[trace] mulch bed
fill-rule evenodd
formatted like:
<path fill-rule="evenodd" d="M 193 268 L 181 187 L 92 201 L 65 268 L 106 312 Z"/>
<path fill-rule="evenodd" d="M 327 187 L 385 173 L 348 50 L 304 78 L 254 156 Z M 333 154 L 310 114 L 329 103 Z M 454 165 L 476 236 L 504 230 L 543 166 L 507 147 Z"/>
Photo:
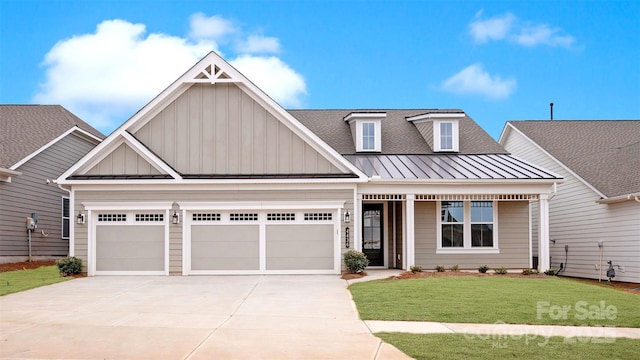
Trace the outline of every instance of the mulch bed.
<path fill-rule="evenodd" d="M 56 264 L 55 260 L 49 260 L 45 261 L 33 261 L 10 263 L 6 263 L 0 264 L 0 272 L 6 272 L 11 271 L 22 270 L 35 269 L 44 266 L 50 266 Z"/>

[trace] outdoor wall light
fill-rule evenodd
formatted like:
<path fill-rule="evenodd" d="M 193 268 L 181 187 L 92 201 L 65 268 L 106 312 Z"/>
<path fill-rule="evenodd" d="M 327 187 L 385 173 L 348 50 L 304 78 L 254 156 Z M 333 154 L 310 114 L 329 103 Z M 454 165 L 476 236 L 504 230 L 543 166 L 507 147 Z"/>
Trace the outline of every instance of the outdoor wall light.
<path fill-rule="evenodd" d="M 79 212 L 76 218 L 77 220 L 77 224 L 84 224 L 85 222 L 85 215 L 83 213 Z"/>
<path fill-rule="evenodd" d="M 179 222 L 179 215 L 175 210 L 172 216 L 172 223 L 174 224 L 178 224 Z"/>
<path fill-rule="evenodd" d="M 344 222 L 346 223 L 350 223 L 350 214 L 348 210 L 344 213 Z"/>
<path fill-rule="evenodd" d="M 350 231 L 349 227 L 346 227 L 345 232 L 345 247 L 348 249 L 350 246 Z"/>

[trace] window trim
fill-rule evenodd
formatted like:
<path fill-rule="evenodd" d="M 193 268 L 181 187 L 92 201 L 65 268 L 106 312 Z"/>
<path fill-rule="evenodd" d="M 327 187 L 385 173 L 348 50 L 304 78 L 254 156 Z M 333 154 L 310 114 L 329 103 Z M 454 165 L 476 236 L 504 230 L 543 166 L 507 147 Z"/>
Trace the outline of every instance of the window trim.
<path fill-rule="evenodd" d="M 66 196 L 62 196 L 61 205 L 61 239 L 68 240 L 70 239 L 71 229 L 71 208 L 70 197 Z M 64 235 L 64 231 L 65 219 L 68 223 L 68 233 L 66 237 Z M 68 213 L 66 217 L 64 211 L 64 207 L 65 199 L 68 203 L 68 207 L 67 205 Z"/>
<path fill-rule="evenodd" d="M 437 201 L 436 208 L 437 231 L 436 240 L 437 243 L 436 254 L 500 254 L 498 234 L 498 201 L 492 201 L 493 205 L 493 247 L 472 247 L 471 230 L 471 200 L 464 200 L 464 214 L 463 229 L 464 233 L 463 238 L 463 247 L 442 247 L 442 217 L 441 213 L 442 209 L 442 201 Z M 489 222 L 473 222 L 486 224 Z"/>
<path fill-rule="evenodd" d="M 458 120 L 454 119 L 449 119 L 445 120 L 433 120 L 433 144 L 434 142 L 433 151 L 436 152 L 459 152 L 459 124 Z M 442 140 L 441 125 L 444 124 L 451 124 L 451 148 L 442 148 Z"/>
<path fill-rule="evenodd" d="M 357 133 L 356 140 L 356 147 L 357 152 L 381 152 L 381 119 L 366 119 L 368 120 L 361 119 L 357 119 L 356 122 L 356 129 Z M 364 148 L 364 130 L 365 124 L 373 124 L 374 138 L 374 144 L 373 148 Z"/>

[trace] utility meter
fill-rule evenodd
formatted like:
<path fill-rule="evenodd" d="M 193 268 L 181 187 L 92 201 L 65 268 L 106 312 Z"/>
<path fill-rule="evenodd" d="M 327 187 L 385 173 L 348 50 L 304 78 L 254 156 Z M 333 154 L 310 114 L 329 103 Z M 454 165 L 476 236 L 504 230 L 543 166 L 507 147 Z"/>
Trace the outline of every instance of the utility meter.
<path fill-rule="evenodd" d="M 37 229 L 38 216 L 37 213 L 31 213 L 31 216 L 26 218 L 26 226 L 27 230 L 33 230 Z"/>

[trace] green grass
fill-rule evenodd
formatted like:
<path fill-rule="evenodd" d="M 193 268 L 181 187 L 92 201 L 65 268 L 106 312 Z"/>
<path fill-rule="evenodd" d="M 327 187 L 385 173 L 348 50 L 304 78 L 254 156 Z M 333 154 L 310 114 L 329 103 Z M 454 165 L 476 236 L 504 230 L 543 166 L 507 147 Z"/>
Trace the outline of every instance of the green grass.
<path fill-rule="evenodd" d="M 382 280 L 356 283 L 349 287 L 362 320 L 388 320 L 427 321 L 461 323 L 494 323 L 499 322 L 519 324 L 576 325 L 600 325 L 622 327 L 640 327 L 640 296 L 613 289 L 583 283 L 568 279 L 553 277 L 537 279 L 497 277 L 450 277 L 398 280 Z"/>
<path fill-rule="evenodd" d="M 635 359 L 640 353 L 640 340 L 624 338 L 573 338 L 553 337 L 547 338 L 540 336 L 510 336 L 506 335 L 485 336 L 457 334 L 416 334 L 394 333 L 377 333 L 376 336 L 393 345 L 411 357 L 417 359 L 502 359 L 506 358 L 517 359 L 579 359 L 583 360 L 598 359 Z"/>
<path fill-rule="evenodd" d="M 55 266 L 45 266 L 35 269 L 13 271 L 0 273 L 0 296 L 22 291 L 42 286 L 56 283 L 73 279 L 73 277 L 64 277 L 60 276 L 58 268 Z"/>

